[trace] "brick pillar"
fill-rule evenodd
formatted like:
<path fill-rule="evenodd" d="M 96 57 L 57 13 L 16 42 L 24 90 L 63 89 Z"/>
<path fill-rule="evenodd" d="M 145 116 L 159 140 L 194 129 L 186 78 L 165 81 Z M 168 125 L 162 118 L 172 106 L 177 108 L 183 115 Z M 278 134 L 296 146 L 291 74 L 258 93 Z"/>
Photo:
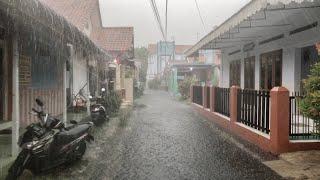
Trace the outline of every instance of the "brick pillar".
<path fill-rule="evenodd" d="M 206 95 L 206 88 L 205 87 L 207 86 L 202 86 L 202 105 L 204 109 L 206 106 L 206 98 L 207 100 Z"/>
<path fill-rule="evenodd" d="M 211 112 L 215 112 L 215 106 L 214 108 L 215 104 L 215 87 L 213 86 L 211 87 L 210 88 L 210 110 Z"/>
<path fill-rule="evenodd" d="M 193 87 L 195 86 L 191 85 L 190 88 L 190 102 L 193 103 Z"/>
<path fill-rule="evenodd" d="M 230 89 L 230 100 L 229 104 L 230 116 L 230 120 L 232 123 L 236 123 L 237 121 L 237 112 L 238 114 L 237 107 L 237 99 L 238 89 L 240 89 L 240 87 L 238 86 L 232 86 Z"/>
<path fill-rule="evenodd" d="M 270 105 L 271 103 L 270 110 L 271 117 L 270 120 L 270 134 L 271 148 L 273 153 L 279 154 L 288 151 L 289 141 L 289 90 L 283 87 L 276 87 L 271 90 L 270 97 Z"/>

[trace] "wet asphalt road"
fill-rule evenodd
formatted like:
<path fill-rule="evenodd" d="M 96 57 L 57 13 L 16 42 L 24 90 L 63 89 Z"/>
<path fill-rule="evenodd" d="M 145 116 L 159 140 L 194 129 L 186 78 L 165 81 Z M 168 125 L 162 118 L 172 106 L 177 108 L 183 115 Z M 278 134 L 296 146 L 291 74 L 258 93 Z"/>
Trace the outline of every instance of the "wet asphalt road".
<path fill-rule="evenodd" d="M 280 179 L 277 175 L 259 161 L 255 159 L 226 138 L 221 133 L 213 124 L 203 119 L 188 105 L 172 99 L 167 93 L 158 91 L 148 91 L 142 98 L 138 100 L 130 118 L 114 119 L 95 130 L 95 135 L 96 141 L 88 147 L 87 151 L 82 161 L 75 164 L 57 169 L 50 173 L 37 177 L 37 179 L 46 179 L 51 177 L 51 179 Z"/>

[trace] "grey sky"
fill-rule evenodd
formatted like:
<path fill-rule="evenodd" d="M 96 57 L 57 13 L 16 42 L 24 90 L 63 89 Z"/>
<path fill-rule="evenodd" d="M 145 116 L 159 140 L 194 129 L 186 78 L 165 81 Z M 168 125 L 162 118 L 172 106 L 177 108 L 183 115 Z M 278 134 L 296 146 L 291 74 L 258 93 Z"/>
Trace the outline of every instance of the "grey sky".
<path fill-rule="evenodd" d="M 169 0 L 168 15 L 168 40 L 172 40 L 173 36 L 177 44 L 189 44 L 193 45 L 195 43 L 211 30 L 215 25 L 219 25 L 251 0 L 197 0 L 205 23 L 207 32 L 205 33 L 199 17 L 194 0 Z M 100 0 L 102 18 L 104 26 L 133 26 L 135 31 L 135 46 L 146 46 L 151 43 L 154 43 L 161 40 L 161 34 L 156 23 L 150 4 L 149 0 Z M 165 0 L 156 0 L 163 25 L 165 21 L 164 14 L 165 16 Z"/>

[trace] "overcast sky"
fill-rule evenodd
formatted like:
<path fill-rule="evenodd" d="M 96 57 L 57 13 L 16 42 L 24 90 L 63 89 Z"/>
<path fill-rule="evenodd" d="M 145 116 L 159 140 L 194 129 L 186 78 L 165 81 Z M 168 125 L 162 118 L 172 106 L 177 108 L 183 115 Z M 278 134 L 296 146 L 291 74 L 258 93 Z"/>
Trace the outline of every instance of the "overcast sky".
<path fill-rule="evenodd" d="M 168 0 L 168 40 L 175 40 L 177 44 L 188 44 L 193 45 L 206 34 L 211 31 L 214 26 L 219 25 L 236 12 L 247 3 L 251 0 L 197 0 L 203 18 L 205 23 L 206 32 L 205 32 L 198 14 L 195 2 L 195 0 Z M 146 46 L 151 43 L 155 43 L 161 39 L 161 34 L 158 27 L 150 4 L 150 0 L 100 0 L 102 18 L 104 26 L 133 26 L 135 33 L 135 46 Z M 165 0 L 156 0 L 162 23 L 165 23 Z"/>

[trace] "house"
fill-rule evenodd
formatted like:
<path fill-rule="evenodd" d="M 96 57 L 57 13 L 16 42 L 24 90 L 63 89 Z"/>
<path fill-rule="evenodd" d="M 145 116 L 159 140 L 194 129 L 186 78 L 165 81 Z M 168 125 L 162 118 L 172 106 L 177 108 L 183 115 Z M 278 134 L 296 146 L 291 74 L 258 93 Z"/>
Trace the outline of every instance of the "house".
<path fill-rule="evenodd" d="M 186 58 L 183 60 L 176 60 L 170 63 L 170 76 L 168 84 L 169 86 L 169 91 L 175 94 L 179 94 L 178 88 L 180 83 L 187 78 L 192 78 L 197 82 L 194 82 L 198 84 L 215 85 L 219 85 L 220 65 L 221 58 L 219 50 L 201 50 L 195 58 Z M 188 47 L 185 48 L 191 48 L 191 46 Z M 186 57 L 183 54 L 182 57 Z"/>
<path fill-rule="evenodd" d="M 75 45 L 69 47 L 71 55 L 70 66 L 70 73 L 68 73 L 68 98 L 71 102 L 80 92 L 87 100 L 89 95 L 95 96 L 100 94 L 100 90 L 103 86 L 107 86 L 104 83 L 108 69 L 107 63 L 113 59 L 110 55 L 107 59 L 100 58 L 98 59 L 90 54 L 86 54 L 84 50 L 79 48 L 76 43 Z M 99 5 L 99 0 L 39 0 L 44 4 L 53 10 L 59 15 L 64 17 L 64 18 L 75 26 L 83 33 L 88 37 L 99 47 L 104 51 L 101 46 L 101 33 L 103 29 Z"/>
<path fill-rule="evenodd" d="M 289 3 L 284 1 L 254 0 L 247 5 L 216 29 L 207 35 L 186 53 L 190 56 L 202 49 L 220 49 L 222 53 L 222 65 L 221 67 L 222 87 L 230 87 L 235 84 L 242 88 L 259 89 L 265 89 L 269 90 L 276 86 L 284 86 L 293 92 L 302 90 L 301 80 L 307 77 L 310 67 L 317 59 L 317 50 L 316 45 L 319 41 L 318 11 L 317 6 L 320 1 L 308 2 L 293 1 Z M 250 10 L 251 7 L 256 11 Z"/>
<path fill-rule="evenodd" d="M 207 110 L 201 112 L 235 134 L 257 145 L 263 149 L 277 154 L 283 152 L 313 149 L 319 149 L 319 136 L 314 136 L 312 132 L 317 131 L 317 127 L 314 121 L 304 116 L 299 110 L 299 98 L 303 98 L 298 92 L 303 92 L 302 80 L 308 76 L 312 64 L 318 62 L 320 33 L 319 21 L 320 13 L 319 9 L 320 1 L 282 0 L 252 0 L 218 27 L 204 37 L 185 53 L 190 58 L 196 58 L 200 50 L 216 49 L 221 51 L 221 81 L 219 87 L 195 86 L 191 89 L 192 93 L 192 101 Z"/>
<path fill-rule="evenodd" d="M 0 55 L 1 83 L 0 90 L 1 94 L 0 103 L 0 130 L 11 129 L 11 150 L 13 155 L 17 154 L 18 150 L 17 143 L 20 130 L 29 124 L 37 121 L 37 118 L 29 114 L 30 110 L 36 106 L 34 99 L 40 97 L 45 103 L 47 112 L 54 116 L 62 116 L 65 123 L 66 121 L 67 99 L 68 78 L 67 75 L 70 71 L 70 65 L 74 56 L 71 50 L 78 53 L 83 64 L 89 63 L 93 60 L 109 59 L 109 56 L 100 48 L 85 34 L 77 27 L 38 0 L 22 1 L 10 0 L 0 0 Z M 86 69 L 84 74 L 88 75 Z M 74 70 L 78 70 L 74 65 Z"/>
<path fill-rule="evenodd" d="M 123 99 L 133 104 L 133 90 L 134 60 L 133 62 L 134 54 L 134 27 L 105 27 L 100 31 L 98 45 L 99 43 L 100 47 L 110 54 L 112 56 L 113 62 L 109 63 L 110 71 L 114 71 L 109 78 L 109 84 L 117 91 L 122 91 Z"/>
<path fill-rule="evenodd" d="M 175 45 L 175 42 L 165 42 L 161 41 L 156 44 L 149 44 L 148 47 L 148 53 L 149 51 L 148 60 L 147 80 L 151 80 L 155 78 L 155 77 L 159 77 L 162 76 L 169 63 L 181 62 L 185 62 L 186 60 L 185 51 L 192 47 L 193 46 L 187 45 Z"/>

